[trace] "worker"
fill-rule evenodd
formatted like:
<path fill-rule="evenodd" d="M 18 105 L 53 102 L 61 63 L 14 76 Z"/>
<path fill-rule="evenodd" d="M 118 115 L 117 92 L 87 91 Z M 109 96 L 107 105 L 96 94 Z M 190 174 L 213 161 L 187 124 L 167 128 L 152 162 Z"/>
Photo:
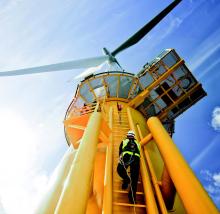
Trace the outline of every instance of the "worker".
<path fill-rule="evenodd" d="M 123 180 L 122 184 L 122 188 L 123 190 L 127 189 L 129 184 L 130 184 L 130 189 L 128 195 L 129 202 L 134 204 L 136 201 L 137 182 L 138 182 L 140 163 L 140 146 L 139 142 L 135 139 L 135 135 L 134 131 L 131 130 L 127 132 L 127 137 L 121 143 L 119 149 L 119 162 L 117 167 L 117 171 L 119 175 Z M 127 170 L 129 166 L 130 168 L 130 175 L 129 177 Z"/>
<path fill-rule="evenodd" d="M 118 101 L 117 103 L 117 107 L 119 119 L 120 124 L 121 124 L 121 120 L 122 119 L 121 116 L 122 118 L 121 113 L 123 106 L 122 108 L 122 104 L 118 104 Z"/>
<path fill-rule="evenodd" d="M 90 113 L 91 107 L 90 109 L 90 105 L 89 107 L 85 102 L 83 106 L 80 110 L 81 115 L 84 115 Z"/>

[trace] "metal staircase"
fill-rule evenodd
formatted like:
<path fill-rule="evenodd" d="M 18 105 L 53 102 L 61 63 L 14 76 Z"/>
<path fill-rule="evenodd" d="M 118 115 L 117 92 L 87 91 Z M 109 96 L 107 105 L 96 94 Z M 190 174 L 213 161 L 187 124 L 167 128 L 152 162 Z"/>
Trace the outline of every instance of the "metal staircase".
<path fill-rule="evenodd" d="M 113 128 L 112 132 L 113 138 L 113 210 L 113 214 L 125 213 L 127 214 L 131 213 L 135 213 L 139 214 L 146 213 L 146 207 L 144 197 L 143 189 L 141 180 L 141 176 L 139 176 L 138 186 L 136 194 L 136 204 L 130 204 L 128 198 L 128 190 L 122 190 L 121 187 L 122 183 L 122 179 L 118 176 L 117 171 L 117 167 L 119 155 L 119 146 L 121 142 L 125 137 L 128 130 L 130 129 L 129 126 L 126 109 L 124 109 L 120 112 L 117 111 L 116 107 L 113 112 Z"/>

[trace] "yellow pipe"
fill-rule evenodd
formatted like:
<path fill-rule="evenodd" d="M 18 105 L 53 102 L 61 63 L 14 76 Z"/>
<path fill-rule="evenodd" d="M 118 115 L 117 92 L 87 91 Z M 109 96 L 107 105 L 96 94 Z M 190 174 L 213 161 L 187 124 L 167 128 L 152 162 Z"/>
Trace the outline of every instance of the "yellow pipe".
<path fill-rule="evenodd" d="M 105 174 L 104 187 L 104 193 L 103 208 L 102 213 L 105 214 L 111 214 L 112 212 L 112 155 L 113 157 L 112 150 L 112 134 L 110 134 L 110 138 L 107 149 L 106 158 Z M 113 123 L 113 117 L 112 119 L 113 113 L 113 109 L 114 108 L 110 107 L 109 116 L 109 126 L 112 131 Z"/>
<path fill-rule="evenodd" d="M 164 161 L 168 171 L 181 198 L 187 213 L 212 214 L 219 213 L 216 207 L 196 177 L 191 169 L 186 162 L 169 135 L 158 118 L 156 117 L 151 117 L 147 122 L 149 128 L 155 140 L 162 157 Z"/>
<path fill-rule="evenodd" d="M 152 138 L 152 134 L 150 132 L 147 136 L 143 137 L 141 137 L 141 141 L 140 142 L 141 146 L 143 146 L 147 144 Z M 138 127 L 137 128 L 140 126 L 138 125 L 137 124 Z M 139 135 L 141 133 L 140 131 Z M 140 129 L 140 128 L 139 127 L 139 129 Z M 139 131 L 139 130 L 138 129 L 138 131 Z"/>
<path fill-rule="evenodd" d="M 166 214 L 168 213 L 166 207 L 166 206 L 163 199 L 160 189 L 155 173 L 152 165 L 151 162 L 149 154 L 146 148 L 144 148 L 144 152 L 147 162 L 151 176 L 152 180 L 155 190 L 158 201 L 160 208 L 160 210 L 162 214 Z M 152 135 L 150 134 L 149 133 L 144 139 L 139 125 L 137 123 L 137 127 L 139 134 L 140 138 L 144 140 L 147 137 L 151 139 L 152 137 Z M 150 137 L 149 135 L 150 135 L 151 135 Z"/>
<path fill-rule="evenodd" d="M 86 211 L 87 203 L 90 191 L 90 184 L 92 176 L 94 165 L 95 156 L 97 147 L 101 123 L 101 112 L 95 112 L 91 114 L 91 115 L 86 129 L 84 133 L 78 150 L 77 155 L 70 169 L 69 175 L 68 175 L 65 186 L 63 190 L 59 201 L 54 214 L 65 214 L 69 213 L 80 214 L 84 214 Z"/>
<path fill-rule="evenodd" d="M 159 213 L 158 211 L 156 202 L 154 196 L 153 190 L 151 185 L 150 178 L 147 168 L 144 158 L 143 151 L 142 147 L 140 150 L 141 159 L 140 157 L 140 168 L 143 185 L 144 192 L 145 196 L 146 209 L 147 213 L 153 214 L 157 214 Z M 127 108 L 128 119 L 130 127 L 135 133 L 137 140 L 141 141 L 140 140 L 136 131 L 136 130 L 132 117 L 130 107 Z"/>
<path fill-rule="evenodd" d="M 40 204 L 40 205 L 34 213 L 37 214 L 53 214 L 55 210 L 58 201 L 60 197 L 65 180 L 68 174 L 69 170 L 74 158 L 75 154 L 77 151 L 73 149 L 72 145 L 71 145 L 64 155 L 62 159 L 56 168 L 54 172 L 51 177 L 48 188 L 47 192 L 43 198 Z"/>

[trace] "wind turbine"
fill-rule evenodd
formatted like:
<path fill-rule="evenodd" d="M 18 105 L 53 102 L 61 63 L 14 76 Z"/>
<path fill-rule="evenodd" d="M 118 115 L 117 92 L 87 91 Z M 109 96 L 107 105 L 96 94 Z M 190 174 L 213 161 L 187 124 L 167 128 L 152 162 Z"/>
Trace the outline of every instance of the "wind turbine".
<path fill-rule="evenodd" d="M 0 76 L 13 76 L 94 67 L 106 62 L 119 66 L 123 71 L 106 72 L 85 78 L 78 86 L 74 97 L 66 113 L 64 121 L 64 129 L 67 142 L 70 146 L 57 168 L 57 173 L 52 184 L 36 214 L 46 214 L 51 213 L 60 214 L 75 213 L 79 214 L 90 213 L 102 213 L 106 214 L 115 213 L 133 213 L 133 207 L 140 213 L 158 214 L 177 213 L 199 213 L 203 214 L 212 213 L 218 213 L 217 209 L 181 155 L 161 122 L 167 122 L 169 118 L 174 119 L 180 114 L 206 95 L 201 85 L 196 80 L 184 64 L 184 60 L 180 58 L 174 49 L 167 49 L 149 65 L 144 66 L 143 70 L 136 75 L 124 72 L 116 58 L 118 54 L 137 43 L 151 30 L 174 8 L 182 1 L 175 0 L 154 18 L 113 51 L 103 48 L 104 56 L 95 57 L 17 70 L 0 72 Z M 140 172 L 142 178 L 139 182 L 140 188 L 138 203 L 131 204 L 127 203 L 125 195 L 127 192 L 121 190 L 115 168 L 118 158 L 118 147 L 121 139 L 129 129 L 134 130 L 136 136 L 141 144 Z M 123 110 L 119 113 L 118 104 L 123 105 Z M 88 75 L 88 70 L 79 76 Z"/>
<path fill-rule="evenodd" d="M 150 21 L 134 34 L 127 40 L 124 42 L 113 51 L 112 52 L 108 50 L 106 49 L 108 48 L 103 48 L 103 53 L 106 55 L 94 57 L 75 60 L 74 60 L 58 63 L 34 67 L 19 69 L 8 71 L 1 71 L 0 74 L 1 77 L 6 76 L 15 76 L 32 74 L 39 73 L 53 72 L 57 71 L 77 69 L 83 68 L 82 69 L 94 67 L 98 66 L 103 63 L 107 62 L 111 65 L 116 64 L 122 69 L 119 63 L 116 58 L 116 55 L 128 48 L 134 45 L 140 41 L 149 32 L 168 14 L 172 11 L 172 9 L 176 7 L 182 0 L 175 0 L 168 6 Z M 86 76 L 89 74 L 88 71 L 86 71 L 78 75 L 80 77 Z"/>

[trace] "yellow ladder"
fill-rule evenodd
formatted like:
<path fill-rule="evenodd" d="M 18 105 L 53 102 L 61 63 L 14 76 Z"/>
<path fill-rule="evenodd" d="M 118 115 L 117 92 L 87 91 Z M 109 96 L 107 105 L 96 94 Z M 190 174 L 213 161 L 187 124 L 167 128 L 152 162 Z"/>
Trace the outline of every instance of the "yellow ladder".
<path fill-rule="evenodd" d="M 114 110 L 113 119 L 113 128 L 112 132 L 113 138 L 113 210 L 113 214 L 120 214 L 124 213 L 129 214 L 129 213 L 133 214 L 135 213 L 139 214 L 146 213 L 146 207 L 144 197 L 143 188 L 141 180 L 141 177 L 139 176 L 138 186 L 136 194 L 136 204 L 130 204 L 128 198 L 128 190 L 126 191 L 121 189 L 122 181 L 122 180 L 117 173 L 117 169 L 119 154 L 119 148 L 121 141 L 125 138 L 126 134 L 129 130 L 129 125 L 127 117 L 127 113 L 125 107 L 119 114 L 116 107 Z M 120 122 L 119 115 L 120 113 L 121 115 L 121 120 Z"/>

